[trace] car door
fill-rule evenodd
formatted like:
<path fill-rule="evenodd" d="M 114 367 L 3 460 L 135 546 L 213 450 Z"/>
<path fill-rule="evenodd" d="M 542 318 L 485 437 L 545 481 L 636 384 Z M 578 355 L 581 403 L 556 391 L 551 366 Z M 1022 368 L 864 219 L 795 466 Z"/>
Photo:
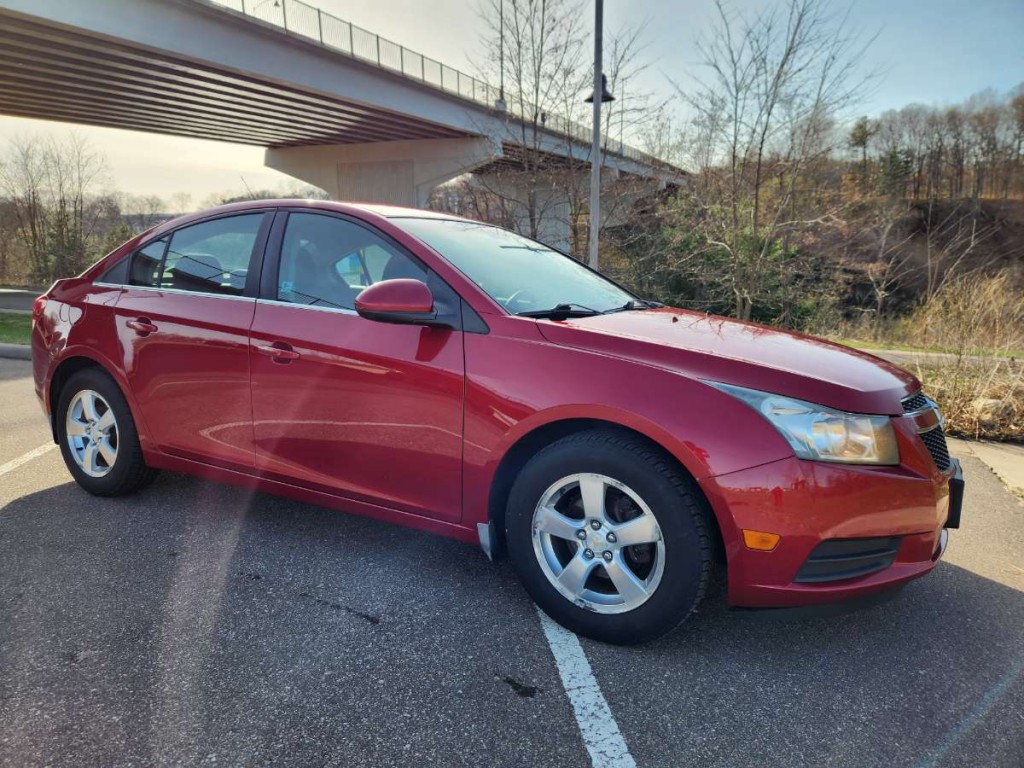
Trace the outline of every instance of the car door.
<path fill-rule="evenodd" d="M 114 310 L 125 371 L 149 436 L 160 450 L 184 458 L 252 472 L 254 462 L 248 344 L 248 332 L 254 315 L 260 263 L 273 212 L 258 211 L 219 217 L 188 225 L 145 244 L 130 256 L 127 282 Z"/>
<path fill-rule="evenodd" d="M 458 329 L 382 323 L 362 318 L 354 310 L 354 299 L 365 286 L 396 277 L 424 279 L 434 292 L 436 306 L 458 318 L 459 297 L 409 253 L 367 225 L 344 216 L 306 211 L 294 211 L 277 217 L 251 331 L 252 398 L 257 471 L 271 478 L 428 517 L 453 521 L 461 518 L 462 421 L 464 388 L 463 337 Z"/>

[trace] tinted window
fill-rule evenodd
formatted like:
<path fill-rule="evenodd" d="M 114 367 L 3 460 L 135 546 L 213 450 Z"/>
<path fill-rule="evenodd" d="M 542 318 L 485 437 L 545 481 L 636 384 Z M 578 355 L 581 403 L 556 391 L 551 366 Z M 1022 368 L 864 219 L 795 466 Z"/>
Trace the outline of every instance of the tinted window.
<path fill-rule="evenodd" d="M 161 267 L 168 240 L 166 237 L 145 246 L 137 251 L 132 258 L 129 280 L 130 285 L 136 285 L 158 287 Z"/>
<path fill-rule="evenodd" d="M 549 309 L 563 303 L 599 311 L 621 307 L 634 297 L 574 259 L 512 232 L 488 225 L 454 220 L 419 218 L 404 218 L 394 220 L 444 257 L 489 295 L 501 303 L 512 313 Z"/>
<path fill-rule="evenodd" d="M 278 282 L 277 299 L 286 302 L 334 308 L 353 309 L 355 298 L 364 288 L 382 280 L 400 278 L 427 280 L 427 273 L 418 263 L 386 242 L 383 238 L 367 228 L 343 219 L 316 214 L 294 213 L 289 216 L 282 245 Z"/>
<path fill-rule="evenodd" d="M 148 245 L 135 253 L 131 269 L 131 284 L 217 294 L 238 295 L 243 294 L 251 258 L 264 214 L 260 213 L 222 218 L 185 227 L 174 232 L 168 245 L 166 238 Z"/>

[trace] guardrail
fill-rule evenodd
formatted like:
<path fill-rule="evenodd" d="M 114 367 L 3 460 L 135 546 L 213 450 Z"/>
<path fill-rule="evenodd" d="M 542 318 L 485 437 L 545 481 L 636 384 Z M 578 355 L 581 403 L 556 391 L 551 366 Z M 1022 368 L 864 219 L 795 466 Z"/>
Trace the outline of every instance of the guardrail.
<path fill-rule="evenodd" d="M 299 0 L 207 0 L 210 4 L 228 9 L 277 27 L 283 31 L 314 41 L 329 49 L 435 88 L 467 101 L 493 109 L 499 97 L 499 90 L 488 83 L 407 48 Z M 589 145 L 592 140 L 592 128 L 557 115 L 546 115 L 530 105 L 513 102 L 506 105 L 506 111 L 521 120 L 532 122 L 540 118 L 543 128 Z M 613 139 L 604 136 L 602 147 L 605 153 L 612 154 L 650 166 L 675 169 L 671 164 Z"/>

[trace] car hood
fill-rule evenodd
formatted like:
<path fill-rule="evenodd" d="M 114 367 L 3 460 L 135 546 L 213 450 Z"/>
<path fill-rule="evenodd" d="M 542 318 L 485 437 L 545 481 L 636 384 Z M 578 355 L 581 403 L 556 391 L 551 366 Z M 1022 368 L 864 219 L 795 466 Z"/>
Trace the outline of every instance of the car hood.
<path fill-rule="evenodd" d="M 537 323 L 541 332 L 550 343 L 588 350 L 678 371 L 688 376 L 776 393 L 850 412 L 895 415 L 902 413 L 900 400 L 921 388 L 915 376 L 872 355 L 816 338 L 764 326 L 670 307 Z"/>

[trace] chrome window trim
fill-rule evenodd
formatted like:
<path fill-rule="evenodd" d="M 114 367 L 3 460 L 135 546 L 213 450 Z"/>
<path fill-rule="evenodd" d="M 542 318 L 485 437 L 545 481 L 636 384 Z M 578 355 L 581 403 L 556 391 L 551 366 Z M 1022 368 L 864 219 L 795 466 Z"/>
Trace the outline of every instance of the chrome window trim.
<path fill-rule="evenodd" d="M 339 307 L 325 307 L 278 300 L 260 298 L 256 300 L 256 304 L 262 304 L 291 307 L 299 309 L 312 310 L 354 316 L 359 316 L 357 311 Z"/>
<path fill-rule="evenodd" d="M 166 293 L 189 296 L 198 296 L 223 299 L 249 301 L 255 301 L 254 297 L 185 290 L 152 286 L 132 285 L 128 284 L 118 285 L 99 282 L 93 282 L 94 286 L 117 288 L 128 290 L 136 290 Z"/>

